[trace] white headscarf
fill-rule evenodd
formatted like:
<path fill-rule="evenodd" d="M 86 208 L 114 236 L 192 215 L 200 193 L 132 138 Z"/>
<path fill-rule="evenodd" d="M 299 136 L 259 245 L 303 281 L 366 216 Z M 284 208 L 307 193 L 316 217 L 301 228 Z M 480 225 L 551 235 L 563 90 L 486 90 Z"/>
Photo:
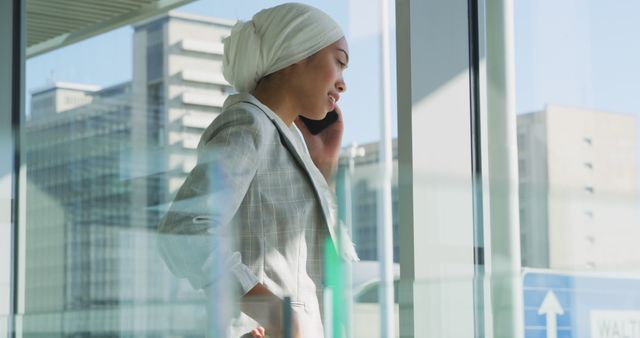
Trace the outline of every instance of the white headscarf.
<path fill-rule="evenodd" d="M 251 92 L 261 78 L 302 60 L 342 38 L 344 35 L 341 29 L 333 19 L 320 10 L 307 5 L 296 3 L 288 3 L 263 10 L 253 16 L 252 20 L 246 22 L 238 21 L 232 30 L 230 36 L 224 39 L 223 73 L 226 80 L 239 92 Z"/>

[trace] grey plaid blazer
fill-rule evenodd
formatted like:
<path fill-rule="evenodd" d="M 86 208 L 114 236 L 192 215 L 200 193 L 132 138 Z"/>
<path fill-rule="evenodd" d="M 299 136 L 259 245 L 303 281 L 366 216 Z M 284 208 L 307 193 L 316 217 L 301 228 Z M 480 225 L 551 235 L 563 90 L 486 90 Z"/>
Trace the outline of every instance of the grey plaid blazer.
<path fill-rule="evenodd" d="M 224 102 L 223 113 L 205 130 L 198 147 L 198 162 L 178 192 L 174 201 L 159 227 L 159 251 L 170 269 L 177 276 L 187 278 L 194 288 L 216 290 L 207 294 L 214 299 L 226 291 L 221 285 L 234 286 L 244 294 L 258 283 L 262 283 L 278 297 L 291 296 L 294 310 L 299 314 L 304 337 L 323 337 L 319 301 L 322 290 L 324 242 L 328 237 L 336 245 L 338 231 L 341 239 L 340 251 L 344 259 L 357 259 L 351 240 L 337 223 L 337 210 L 333 193 L 320 172 L 313 163 L 295 126 L 288 126 L 272 111 L 251 95 L 246 93 L 231 96 Z M 241 314 L 231 322 L 228 336 L 235 337 L 254 329 L 257 322 Z M 223 302 L 214 302 L 214 306 L 223 306 Z"/>

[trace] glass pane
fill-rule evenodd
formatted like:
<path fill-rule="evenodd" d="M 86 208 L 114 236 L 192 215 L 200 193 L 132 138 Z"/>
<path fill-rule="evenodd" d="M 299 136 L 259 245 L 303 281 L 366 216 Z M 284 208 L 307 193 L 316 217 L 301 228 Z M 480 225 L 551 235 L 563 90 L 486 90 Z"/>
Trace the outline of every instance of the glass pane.
<path fill-rule="evenodd" d="M 552 331 L 559 336 L 606 337 L 610 330 L 619 330 L 623 336 L 637 334 L 629 324 L 636 321 L 640 305 L 639 289 L 640 256 L 636 248 L 640 235 L 638 125 L 639 106 L 637 102 L 640 50 L 635 42 L 640 31 L 635 15 L 640 9 L 640 4 L 633 1 L 621 1 L 612 6 L 597 1 L 537 2 L 515 2 L 515 43 L 517 91 L 517 116 L 522 264 L 526 271 L 524 280 L 525 330 L 527 336 Z"/>
<path fill-rule="evenodd" d="M 282 2 L 225 1 L 201 0 L 164 14 L 26 60 L 26 122 L 23 141 L 28 182 L 21 192 L 26 196 L 25 242 L 19 325 L 23 337 L 66 337 L 201 337 L 222 325 L 219 321 L 236 312 L 225 301 L 240 291 L 222 282 L 215 284 L 216 272 L 233 257 L 210 252 L 213 247 L 231 253 L 241 245 L 233 241 L 212 243 L 209 213 L 195 214 L 211 195 L 202 194 L 173 203 L 185 180 L 201 171 L 208 177 L 221 178 L 215 166 L 198 166 L 198 145 L 208 126 L 221 114 L 224 101 L 235 92 L 222 75 L 223 41 L 237 19 L 247 20 L 259 10 Z M 381 101 L 370 97 L 380 97 L 380 24 L 378 7 L 363 1 L 308 1 L 334 18 L 348 37 L 350 62 L 344 78 L 348 88 L 339 104 L 344 114 L 345 128 L 336 185 L 339 216 L 356 245 L 361 262 L 347 264 L 319 242 L 315 259 L 326 264 L 306 263 L 318 276 L 313 275 L 327 333 L 333 330 L 352 330 L 352 337 L 379 337 L 379 309 L 377 291 L 379 280 L 376 241 L 379 179 L 378 164 Z M 160 226 L 171 207 L 194 213 L 188 229 Z M 397 234 L 397 165 L 394 141 L 393 218 L 394 239 Z M 395 277 L 399 276 L 397 238 L 394 242 Z M 294 297 L 291 304 L 294 311 L 300 311 L 300 302 Z M 230 238 L 241 238 L 246 234 L 229 231 Z M 230 198 L 213 201 L 226 206 Z M 221 184 L 235 184 L 222 176 Z M 313 303 L 301 305 L 313 312 Z M 271 307 L 262 307 L 267 318 Z M 215 190 L 218 183 L 211 183 L 209 188 Z"/>
<path fill-rule="evenodd" d="M 0 275 L 0 308 L 0 337 L 5 337 L 8 331 L 8 316 L 10 312 L 10 300 L 12 289 L 11 275 L 12 267 L 12 252 L 11 209 L 12 175 L 13 151 L 11 150 L 12 142 L 11 138 L 10 121 L 11 117 L 7 114 L 6 119 L 3 117 L 3 122 L 8 122 L 0 127 L 0 153 L 5 164 L 0 164 L 0 271 L 5 272 Z"/>

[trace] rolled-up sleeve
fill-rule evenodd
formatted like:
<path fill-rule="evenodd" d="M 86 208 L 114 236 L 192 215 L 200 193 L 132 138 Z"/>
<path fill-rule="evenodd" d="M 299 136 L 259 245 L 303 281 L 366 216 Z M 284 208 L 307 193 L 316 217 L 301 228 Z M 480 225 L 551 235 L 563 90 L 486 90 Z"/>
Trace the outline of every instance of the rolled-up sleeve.
<path fill-rule="evenodd" d="M 244 110 L 235 110 L 223 114 L 205 131 L 198 148 L 198 163 L 188 176 L 178 192 L 174 201 L 159 226 L 158 248 L 163 259 L 174 275 L 183 278 L 187 278 L 192 286 L 197 289 L 205 288 L 223 278 L 231 277 L 239 290 L 245 293 L 255 286 L 259 281 L 255 273 L 243 262 L 241 254 L 237 247 L 238 229 L 234 227 L 232 221 L 256 173 L 260 155 L 261 137 L 260 126 L 251 113 Z"/>

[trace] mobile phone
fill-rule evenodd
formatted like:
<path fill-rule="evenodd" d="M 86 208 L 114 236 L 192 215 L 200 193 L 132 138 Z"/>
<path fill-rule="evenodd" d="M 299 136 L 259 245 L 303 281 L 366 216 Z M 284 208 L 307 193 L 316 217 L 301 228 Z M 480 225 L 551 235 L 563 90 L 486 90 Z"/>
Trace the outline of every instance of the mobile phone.
<path fill-rule="evenodd" d="M 334 123 L 338 120 L 338 113 L 334 110 L 329 112 L 328 112 L 324 119 L 320 120 L 315 120 L 307 118 L 303 116 L 300 116 L 301 119 L 311 133 L 311 134 L 316 135 L 329 126 Z"/>

